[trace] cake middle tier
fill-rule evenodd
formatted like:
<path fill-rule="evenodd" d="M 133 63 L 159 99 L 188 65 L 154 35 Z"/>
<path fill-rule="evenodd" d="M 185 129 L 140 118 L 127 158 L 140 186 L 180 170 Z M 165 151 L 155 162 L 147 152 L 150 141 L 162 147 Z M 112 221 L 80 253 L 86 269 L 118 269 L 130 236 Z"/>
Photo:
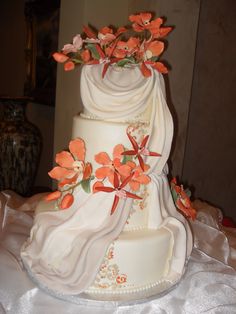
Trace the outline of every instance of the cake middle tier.
<path fill-rule="evenodd" d="M 72 138 L 76 138 L 78 137 L 84 140 L 86 148 L 86 161 L 91 162 L 94 171 L 101 166 L 95 161 L 94 156 L 101 152 L 105 152 L 112 158 L 113 154 L 113 150 L 116 145 L 121 144 L 127 149 L 132 149 L 130 141 L 127 135 L 127 131 L 137 140 L 135 141 L 139 141 L 147 134 L 149 125 L 148 123 L 138 122 L 115 122 L 100 120 L 85 118 L 78 115 L 74 117 L 73 123 L 72 134 Z"/>

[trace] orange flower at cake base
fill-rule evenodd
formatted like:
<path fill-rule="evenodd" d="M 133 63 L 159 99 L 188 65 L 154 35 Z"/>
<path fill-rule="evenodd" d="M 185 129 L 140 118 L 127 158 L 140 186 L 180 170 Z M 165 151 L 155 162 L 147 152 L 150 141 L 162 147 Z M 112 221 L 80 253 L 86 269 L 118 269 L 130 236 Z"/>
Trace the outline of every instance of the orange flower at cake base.
<path fill-rule="evenodd" d="M 177 181 L 176 178 L 173 178 L 171 182 L 171 187 L 176 196 L 174 197 L 176 206 L 187 218 L 191 218 L 193 221 L 196 217 L 196 211 L 192 206 L 192 204 L 189 197 L 185 191 L 182 185 L 181 186 L 177 185 Z"/>

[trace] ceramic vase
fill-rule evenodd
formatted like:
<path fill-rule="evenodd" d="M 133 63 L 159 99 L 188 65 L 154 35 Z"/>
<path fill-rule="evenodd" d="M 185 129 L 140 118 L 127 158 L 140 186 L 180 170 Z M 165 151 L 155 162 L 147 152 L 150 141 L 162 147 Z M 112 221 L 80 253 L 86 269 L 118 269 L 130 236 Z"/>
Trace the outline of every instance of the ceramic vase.
<path fill-rule="evenodd" d="M 23 98 L 0 98 L 0 101 L 3 108 L 3 118 L 0 124 L 0 190 L 10 189 L 23 196 L 28 196 L 32 194 L 35 179 L 39 163 L 42 144 L 42 138 L 38 128 L 27 120 L 26 115 L 26 107 L 28 102 L 27 98 L 21 97 Z"/>

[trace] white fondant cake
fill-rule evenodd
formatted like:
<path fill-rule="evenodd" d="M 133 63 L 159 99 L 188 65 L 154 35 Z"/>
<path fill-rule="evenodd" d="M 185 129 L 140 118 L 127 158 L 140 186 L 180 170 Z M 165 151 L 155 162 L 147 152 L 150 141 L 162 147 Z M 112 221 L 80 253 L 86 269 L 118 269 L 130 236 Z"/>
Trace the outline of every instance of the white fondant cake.
<path fill-rule="evenodd" d="M 151 69 L 152 75 L 146 79 L 137 67 L 127 68 L 109 67 L 105 77 L 101 79 L 102 65 L 83 66 L 81 77 L 81 93 L 85 111 L 74 118 L 72 136 L 83 140 L 83 158 L 79 159 L 81 164 L 91 163 L 92 173 L 88 182 L 92 188 L 89 193 L 82 188 L 81 172 L 72 186 L 73 202 L 65 211 L 59 208 L 58 201 L 50 203 L 43 201 L 39 204 L 30 237 L 23 247 L 21 254 L 24 264 L 33 278 L 41 285 L 57 295 L 78 295 L 83 292 L 97 299 L 132 299 L 134 295 L 143 291 L 149 296 L 175 284 L 181 277 L 192 248 L 192 237 L 187 220 L 177 211 L 173 202 L 167 178 L 167 161 L 170 151 L 173 133 L 173 125 L 171 116 L 165 100 L 164 82 L 161 74 Z M 148 135 L 149 137 L 145 149 L 139 146 L 139 153 L 146 152 L 142 157 L 145 164 L 145 176 L 139 165 L 140 155 L 132 157 L 116 153 L 116 149 L 132 150 L 132 139 L 139 143 Z M 135 168 L 130 169 L 126 185 L 123 172 L 136 162 Z M 61 190 L 63 195 L 70 191 L 70 184 L 64 184 Z M 79 165 L 77 160 L 73 171 L 78 174 Z M 115 175 L 121 181 L 119 187 L 115 182 Z M 57 163 L 63 166 L 58 154 Z M 147 150 L 161 155 L 147 154 Z M 102 189 L 96 188 L 96 181 Z M 71 149 L 70 153 L 75 155 L 75 151 Z M 109 176 L 113 175 L 114 184 Z M 133 169 L 139 169 L 138 175 Z M 111 207 L 115 209 L 111 216 Z M 134 195 L 140 197 L 135 199 Z"/>

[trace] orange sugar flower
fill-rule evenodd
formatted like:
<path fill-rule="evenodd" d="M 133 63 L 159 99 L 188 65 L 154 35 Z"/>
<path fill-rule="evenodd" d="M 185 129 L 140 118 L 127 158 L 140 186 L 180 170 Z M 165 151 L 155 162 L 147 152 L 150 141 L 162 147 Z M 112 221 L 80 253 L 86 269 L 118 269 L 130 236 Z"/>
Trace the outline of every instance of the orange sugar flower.
<path fill-rule="evenodd" d="M 73 42 L 72 44 L 68 44 L 64 45 L 64 47 L 62 49 L 63 53 L 66 54 L 70 53 L 71 52 L 76 52 L 82 48 L 83 43 L 83 39 L 82 39 L 80 34 L 78 34 L 73 38 Z"/>
<path fill-rule="evenodd" d="M 160 41 L 156 40 L 154 41 L 146 42 L 144 45 L 144 47 L 145 59 L 149 59 L 153 57 L 158 56 L 163 52 L 164 48 L 164 43 Z"/>
<path fill-rule="evenodd" d="M 113 214 L 116 209 L 120 199 L 124 198 L 143 199 L 137 195 L 124 190 L 124 188 L 129 182 L 132 178 L 133 174 L 132 174 L 129 176 L 121 183 L 117 173 L 115 171 L 114 174 L 113 187 L 98 186 L 96 187 L 96 191 L 100 191 L 109 193 L 114 192 L 115 192 L 115 195 L 111 211 L 111 215 Z"/>
<path fill-rule="evenodd" d="M 191 218 L 193 221 L 196 217 L 196 211 L 192 206 L 192 204 L 189 198 L 184 190 L 182 186 L 181 186 L 178 193 L 178 197 L 176 201 L 176 205 L 179 210 L 188 218 Z"/>
<path fill-rule="evenodd" d="M 132 190 L 136 192 L 137 191 L 140 189 L 140 185 L 142 184 L 147 185 L 151 180 L 149 176 L 143 173 L 146 172 L 150 167 L 150 166 L 145 164 L 144 166 L 144 170 L 139 166 L 135 166 L 132 171 L 133 175 L 130 181 L 129 180 L 129 185 L 131 189 Z"/>
<path fill-rule="evenodd" d="M 135 31 L 137 32 L 141 32 L 146 29 L 149 29 L 150 25 L 150 21 L 152 17 L 152 14 L 150 13 L 141 13 L 137 15 L 130 15 L 129 18 L 130 21 L 133 22 L 132 26 Z"/>
<path fill-rule="evenodd" d="M 111 28 L 107 27 L 103 27 L 103 28 L 99 30 L 98 35 L 98 39 L 100 40 L 100 44 L 103 46 L 108 44 L 114 40 L 116 39 L 116 37 L 113 33 L 113 30 Z"/>
<path fill-rule="evenodd" d="M 149 30 L 153 38 L 162 38 L 166 36 L 172 29 L 172 27 L 160 27 L 163 23 L 163 19 L 161 18 L 156 18 L 155 20 L 151 21 L 152 16 L 151 13 L 141 13 L 137 15 L 131 15 L 129 18 L 130 21 L 133 22 L 132 26 L 135 31 L 137 32 L 141 32 L 145 30 Z"/>
<path fill-rule="evenodd" d="M 137 51 L 140 44 L 140 40 L 139 39 L 134 37 L 130 37 L 128 41 L 118 41 L 118 42 L 114 50 L 113 55 L 118 58 L 123 58 L 127 56 L 131 56 L 133 54 Z"/>
<path fill-rule="evenodd" d="M 102 165 L 102 167 L 98 168 L 95 173 L 96 178 L 99 179 L 103 179 L 108 178 L 108 179 L 112 185 L 113 184 L 114 178 L 114 174 L 115 172 L 119 174 L 120 176 L 125 177 L 129 176 L 131 171 L 131 167 L 130 166 L 126 164 L 122 164 L 121 160 L 123 159 L 123 155 L 122 154 L 125 150 L 123 144 L 119 144 L 114 147 L 113 152 L 113 160 L 111 159 L 107 153 L 103 152 L 99 153 L 100 154 L 95 155 L 95 161 L 98 163 Z"/>
<path fill-rule="evenodd" d="M 75 183 L 78 177 L 84 173 L 85 167 L 84 158 L 85 160 L 85 144 L 83 140 L 79 138 L 77 138 L 69 142 L 69 151 L 62 151 L 56 155 L 56 163 L 59 165 L 55 167 L 48 173 L 50 177 L 59 181 L 59 186 L 63 186 L 66 184 L 71 184 Z"/>
<path fill-rule="evenodd" d="M 149 135 L 146 135 L 143 139 L 141 143 L 142 144 L 138 144 L 134 138 L 128 132 L 127 135 L 133 147 L 133 150 L 124 151 L 122 154 L 123 155 L 127 155 L 134 156 L 137 158 L 138 158 L 140 166 L 144 172 L 145 166 L 144 161 L 142 156 L 154 156 L 158 157 L 162 156 L 160 154 L 155 152 L 151 152 L 145 147 L 148 141 L 149 137 Z"/>
<path fill-rule="evenodd" d="M 196 210 L 192 207 L 192 203 L 189 197 L 185 191 L 182 185 L 181 186 L 177 185 L 177 181 L 176 178 L 173 178 L 171 182 L 171 188 L 173 192 L 174 190 L 175 196 L 175 202 L 176 206 L 187 218 L 191 218 L 193 221 L 196 217 Z"/>

